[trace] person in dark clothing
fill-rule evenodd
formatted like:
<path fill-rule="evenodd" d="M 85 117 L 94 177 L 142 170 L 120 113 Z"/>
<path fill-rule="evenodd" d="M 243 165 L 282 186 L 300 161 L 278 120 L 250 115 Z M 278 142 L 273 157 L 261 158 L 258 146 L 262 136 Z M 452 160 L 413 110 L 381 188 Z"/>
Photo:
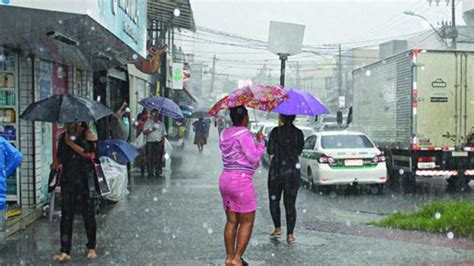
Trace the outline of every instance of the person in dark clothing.
<path fill-rule="evenodd" d="M 148 176 L 150 178 L 155 177 L 162 177 L 163 160 L 163 156 L 165 151 L 165 143 L 167 134 L 165 126 L 160 120 L 159 122 L 160 115 L 159 111 L 155 110 L 152 113 L 151 118 L 145 124 L 143 132 L 146 137 L 146 156 Z"/>
<path fill-rule="evenodd" d="M 280 237 L 282 233 L 280 217 L 280 200 L 283 193 L 287 225 L 287 241 L 290 245 L 295 242 L 293 232 L 296 221 L 296 210 L 295 206 L 297 194 L 300 184 L 300 169 L 298 156 L 301 154 L 304 144 L 304 136 L 301 130 L 295 127 L 293 123 L 295 116 L 280 115 L 280 120 L 283 125 L 275 128 L 271 131 L 266 152 L 272 157 L 269 172 L 268 185 L 270 205 L 270 210 L 275 229 L 271 236 L 276 237 Z"/>
<path fill-rule="evenodd" d="M 97 229 L 95 215 L 94 201 L 91 195 L 91 189 L 89 183 L 89 179 L 94 173 L 93 165 L 90 161 L 95 157 L 96 151 L 96 143 L 97 139 L 93 132 L 89 129 L 86 124 L 76 123 L 66 124 L 66 132 L 61 135 L 58 142 L 58 150 L 57 157 L 50 168 L 57 170 L 62 165 L 63 176 L 60 183 L 62 200 L 61 209 L 60 235 L 61 245 L 60 253 L 54 256 L 54 260 L 61 262 L 68 262 L 71 258 L 70 254 L 72 239 L 74 216 L 77 207 L 82 211 L 87 238 L 87 258 L 94 259 L 98 256 L 95 251 L 96 243 L 96 233 Z M 92 188 L 95 189 L 95 183 Z"/>
<path fill-rule="evenodd" d="M 207 144 L 207 140 L 209 128 L 208 124 L 203 118 L 199 118 L 198 121 L 193 122 L 193 130 L 195 133 L 194 143 L 198 148 L 198 152 L 202 154 L 204 146 L 205 145 Z"/>

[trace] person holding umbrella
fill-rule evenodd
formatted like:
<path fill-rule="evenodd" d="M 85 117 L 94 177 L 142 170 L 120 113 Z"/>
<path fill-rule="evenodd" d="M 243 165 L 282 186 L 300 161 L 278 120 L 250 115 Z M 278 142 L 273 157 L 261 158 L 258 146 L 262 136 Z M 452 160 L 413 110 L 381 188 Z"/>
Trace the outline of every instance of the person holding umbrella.
<path fill-rule="evenodd" d="M 163 164 L 162 159 L 163 159 L 164 151 L 165 139 L 167 135 L 165 127 L 163 123 L 159 120 L 160 116 L 160 112 L 157 110 L 153 110 L 151 114 L 151 118 L 145 124 L 143 132 L 146 137 L 146 162 L 147 166 L 148 176 L 150 178 L 154 176 L 161 177 Z"/>
<path fill-rule="evenodd" d="M 195 133 L 194 144 L 197 145 L 199 153 L 203 152 L 204 145 L 208 144 L 207 143 L 208 131 L 208 125 L 201 116 L 198 120 L 193 123 L 193 130 Z"/>
<path fill-rule="evenodd" d="M 223 130 L 220 140 L 220 147 L 224 164 L 224 169 L 219 180 L 219 187 L 227 219 L 224 236 L 227 256 L 226 255 L 225 265 L 238 265 L 245 262 L 241 257 L 245 251 L 251 236 L 257 207 L 255 189 L 253 183 L 253 174 L 258 167 L 262 156 L 265 150 L 264 142 L 264 137 L 262 133 L 258 133 L 256 137 L 258 143 L 255 143 L 253 136 L 247 127 L 249 120 L 247 109 L 242 106 L 230 108 L 230 116 L 234 126 Z"/>
<path fill-rule="evenodd" d="M 92 259 L 98 257 L 95 251 L 96 241 L 96 227 L 94 202 L 92 196 L 97 194 L 96 186 L 90 182 L 95 180 L 95 171 L 92 161 L 95 157 L 97 136 L 88 128 L 87 123 L 92 121 L 96 122 L 100 119 L 113 114 L 112 110 L 94 100 L 70 94 L 58 94 L 30 104 L 19 117 L 25 120 L 66 124 L 66 132 L 61 135 L 58 142 L 58 153 L 50 168 L 57 171 L 62 164 L 61 197 L 62 197 L 60 230 L 61 236 L 61 252 L 52 258 L 61 262 L 68 262 L 71 258 L 70 254 L 72 239 L 72 231 L 75 209 L 79 206 L 82 211 L 88 240 L 87 247 L 87 258 Z"/>
<path fill-rule="evenodd" d="M 248 128 L 249 118 L 246 107 L 254 108 L 263 111 L 270 111 L 287 99 L 287 93 L 279 86 L 270 86 L 260 85 L 258 86 L 245 86 L 234 91 L 220 100 L 209 110 L 208 114 L 215 117 L 221 109 L 229 109 L 233 126 L 223 130 L 220 139 L 220 146 L 224 168 L 219 180 L 219 187 L 227 219 L 224 232 L 226 251 L 225 265 L 248 265 L 242 258 L 251 236 L 256 212 L 256 197 L 253 182 L 253 174 L 259 166 L 262 155 L 265 151 L 264 138 L 263 133 L 257 133 L 255 142 L 254 137 Z"/>
<path fill-rule="evenodd" d="M 95 217 L 95 206 L 89 184 L 91 176 L 95 175 L 94 169 L 91 160 L 95 158 L 97 137 L 88 127 L 86 123 L 66 123 L 66 131 L 60 137 L 58 143 L 58 150 L 56 158 L 51 166 L 52 170 L 58 170 L 62 166 L 63 177 L 60 183 L 62 200 L 61 209 L 60 236 L 61 244 L 60 253 L 53 257 L 54 261 L 66 262 L 71 259 L 70 252 L 71 250 L 74 216 L 77 207 L 81 210 L 88 241 L 86 245 L 88 259 L 94 259 L 98 256 L 95 251 L 97 229 Z"/>
<path fill-rule="evenodd" d="M 293 234 L 297 216 L 295 204 L 300 183 L 300 167 L 298 158 L 303 149 L 304 143 L 304 136 L 301 130 L 300 130 L 293 125 L 296 115 L 303 115 L 312 116 L 322 114 L 329 113 L 326 107 L 313 95 L 308 92 L 294 89 L 287 90 L 289 98 L 271 111 L 279 113 L 280 125 L 271 131 L 267 147 L 267 153 L 272 157 L 269 170 L 268 180 L 269 202 L 271 215 L 275 229 L 271 236 L 279 238 L 282 234 L 280 216 L 280 202 L 281 196 L 283 193 L 287 227 L 287 241 L 290 245 L 296 241 Z"/>
<path fill-rule="evenodd" d="M 304 136 L 301 130 L 292 125 L 296 115 L 280 115 L 280 121 L 282 125 L 275 128 L 271 131 L 266 152 L 271 156 L 273 156 L 270 164 L 268 180 L 268 187 L 270 202 L 270 210 L 275 229 L 271 237 L 280 237 L 282 233 L 280 217 L 280 199 L 283 192 L 287 226 L 287 241 L 290 245 L 295 242 L 293 232 L 296 220 L 296 206 L 295 208 L 297 194 L 300 184 L 300 170 L 298 166 L 298 157 L 302 152 L 304 144 Z"/>

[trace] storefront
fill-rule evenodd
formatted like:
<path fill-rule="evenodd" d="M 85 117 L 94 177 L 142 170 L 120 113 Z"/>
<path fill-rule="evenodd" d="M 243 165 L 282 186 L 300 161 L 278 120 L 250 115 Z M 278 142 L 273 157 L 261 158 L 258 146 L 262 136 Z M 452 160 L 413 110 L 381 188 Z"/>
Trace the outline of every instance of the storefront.
<path fill-rule="evenodd" d="M 129 93 L 130 99 L 129 104 L 131 111 L 132 122 L 143 109 L 142 106 L 138 104 L 139 101 L 153 94 L 151 90 L 152 86 L 157 86 L 153 83 L 153 79 L 151 74 L 146 74 L 137 69 L 134 65 L 130 64 L 126 67 L 128 68 L 129 82 Z M 132 135 L 132 140 L 137 136 Z"/>
<path fill-rule="evenodd" d="M 146 14 L 146 0 L 128 1 L 126 7 L 124 1 L 68 1 L 63 4 L 42 0 L 34 1 L 18 0 L 0 2 L 0 15 L 2 22 L 0 29 L 0 133 L 20 149 L 24 156 L 24 160 L 17 173 L 7 179 L 8 202 L 30 208 L 41 208 L 47 197 L 47 182 L 49 174 L 49 166 L 55 155 L 56 141 L 63 126 L 47 123 L 34 123 L 18 119 L 19 115 L 29 104 L 55 94 L 69 93 L 93 98 L 94 86 L 94 74 L 108 70 L 146 56 L 146 21 L 137 14 Z M 128 97 L 128 80 L 124 88 L 123 97 Z M 110 88 L 116 87 L 115 80 L 108 80 Z M 128 77 L 125 71 L 125 81 Z"/>

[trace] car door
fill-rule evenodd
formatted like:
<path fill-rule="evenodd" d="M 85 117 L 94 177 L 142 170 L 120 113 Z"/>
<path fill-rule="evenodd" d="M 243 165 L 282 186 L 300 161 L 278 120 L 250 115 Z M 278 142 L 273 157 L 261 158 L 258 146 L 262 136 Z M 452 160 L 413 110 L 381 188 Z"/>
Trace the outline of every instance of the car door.
<path fill-rule="evenodd" d="M 307 177 L 307 169 L 312 157 L 313 157 L 314 149 L 317 137 L 316 135 L 311 135 L 313 136 L 310 136 L 305 140 L 303 150 L 300 156 L 301 173 L 303 177 Z"/>

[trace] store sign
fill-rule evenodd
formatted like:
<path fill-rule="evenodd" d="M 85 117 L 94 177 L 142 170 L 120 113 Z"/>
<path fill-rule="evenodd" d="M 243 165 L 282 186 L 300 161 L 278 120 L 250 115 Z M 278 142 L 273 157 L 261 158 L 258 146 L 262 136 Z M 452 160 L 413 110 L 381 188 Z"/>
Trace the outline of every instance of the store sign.
<path fill-rule="evenodd" d="M 97 6 L 99 12 L 93 15 L 92 18 L 105 27 L 122 41 L 143 57 L 146 57 L 146 41 L 147 37 L 146 32 L 146 16 L 147 0 L 99 0 Z"/>
<path fill-rule="evenodd" d="M 146 30 L 146 16 L 147 0 L 73 0 L 61 1 L 39 0 L 0 0 L 0 6 L 5 5 L 26 8 L 36 9 L 76 14 L 89 16 L 113 34 L 137 53 L 146 58 L 146 41 L 147 37 Z"/>
<path fill-rule="evenodd" d="M 183 64 L 179 63 L 173 63 L 172 68 L 172 77 L 171 75 L 172 81 L 172 88 L 176 90 L 182 90 L 183 88 Z"/>

